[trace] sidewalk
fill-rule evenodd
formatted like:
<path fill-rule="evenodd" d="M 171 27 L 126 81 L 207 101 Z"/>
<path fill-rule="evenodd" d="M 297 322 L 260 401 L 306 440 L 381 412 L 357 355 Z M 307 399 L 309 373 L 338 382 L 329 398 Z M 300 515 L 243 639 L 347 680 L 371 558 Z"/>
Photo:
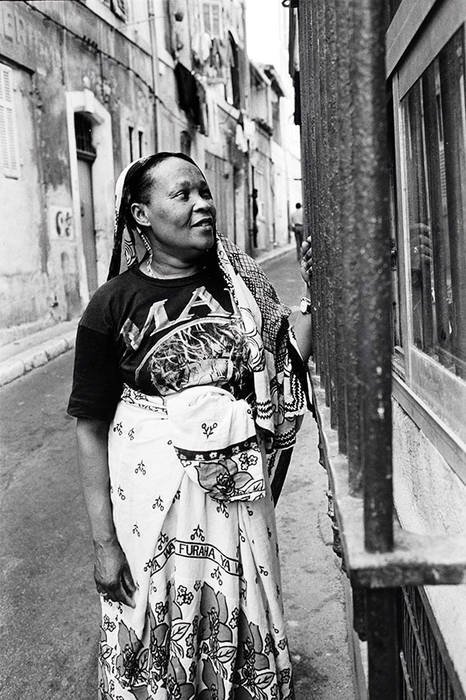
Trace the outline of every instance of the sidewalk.
<path fill-rule="evenodd" d="M 42 366 L 51 360 L 74 348 L 77 324 L 79 319 L 69 321 L 57 324 L 0 347 L 0 387 L 11 382 L 38 367 Z M 278 258 L 294 249 L 294 243 L 267 252 L 255 259 L 260 264 Z"/>

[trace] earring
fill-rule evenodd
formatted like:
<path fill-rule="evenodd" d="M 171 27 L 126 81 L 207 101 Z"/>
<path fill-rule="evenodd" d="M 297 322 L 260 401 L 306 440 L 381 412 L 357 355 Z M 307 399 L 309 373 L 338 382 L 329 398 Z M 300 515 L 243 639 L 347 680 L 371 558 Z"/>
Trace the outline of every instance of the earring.
<path fill-rule="evenodd" d="M 139 230 L 139 234 L 142 241 L 147 251 L 149 256 L 146 265 L 147 269 L 149 272 L 149 274 L 152 274 L 152 266 L 153 252 L 149 241 L 146 235 L 146 234 Z"/>

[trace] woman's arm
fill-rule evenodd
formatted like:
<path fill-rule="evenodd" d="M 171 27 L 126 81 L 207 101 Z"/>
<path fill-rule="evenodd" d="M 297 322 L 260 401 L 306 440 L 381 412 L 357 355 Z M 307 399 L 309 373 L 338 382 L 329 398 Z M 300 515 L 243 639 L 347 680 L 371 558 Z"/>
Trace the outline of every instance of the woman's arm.
<path fill-rule="evenodd" d="M 298 312 L 290 318 L 290 323 L 292 327 L 302 359 L 307 364 L 312 350 L 312 340 L 311 333 L 312 321 L 311 314 L 305 314 Z M 309 236 L 302 244 L 301 249 L 302 258 L 301 263 L 301 274 L 306 286 L 306 296 L 310 299 L 310 288 L 309 288 L 312 265 L 311 256 L 311 241 Z"/>
<path fill-rule="evenodd" d="M 117 538 L 113 521 L 110 493 L 107 446 L 108 422 L 104 420 L 79 418 L 77 424 L 78 459 L 85 501 L 91 525 L 95 556 L 94 576 L 98 591 L 114 601 L 119 601 L 134 608 L 133 595 L 136 590 L 126 558 Z"/>

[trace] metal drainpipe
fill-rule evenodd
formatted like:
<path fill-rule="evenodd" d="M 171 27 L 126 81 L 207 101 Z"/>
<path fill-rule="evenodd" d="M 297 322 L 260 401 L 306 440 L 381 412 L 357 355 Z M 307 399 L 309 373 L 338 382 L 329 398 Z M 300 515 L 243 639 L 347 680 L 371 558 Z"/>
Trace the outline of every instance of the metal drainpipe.
<path fill-rule="evenodd" d="M 155 130 L 154 141 L 154 152 L 157 152 L 159 148 L 160 125 L 159 120 L 159 108 L 157 102 L 159 98 L 158 83 L 158 60 L 157 41 L 155 27 L 155 14 L 153 4 L 154 0 L 147 0 L 147 5 L 149 21 L 151 52 L 152 84 L 154 94 L 153 99 L 154 121 Z"/>

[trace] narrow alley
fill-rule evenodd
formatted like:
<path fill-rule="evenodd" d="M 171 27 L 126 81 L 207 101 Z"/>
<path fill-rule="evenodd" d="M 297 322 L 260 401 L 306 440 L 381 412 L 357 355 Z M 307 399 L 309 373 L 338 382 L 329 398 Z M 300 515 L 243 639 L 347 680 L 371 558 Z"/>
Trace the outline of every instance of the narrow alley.
<path fill-rule="evenodd" d="M 4 700 L 150 700 L 227 700 L 233 687 L 236 700 L 292 700 L 291 664 L 297 700 L 466 700 L 466 0 L 0 0 L 0 698 Z M 293 315 L 289 333 L 284 310 L 251 259 L 260 265 Z M 277 495 L 294 445 L 293 456 L 275 513 L 267 492 Z M 306 406 L 306 382 L 314 403 L 297 434 Z M 80 419 L 78 475 L 75 418 Z M 77 369 L 69 406 L 75 346 Z M 105 607 L 103 621 L 94 576 Z"/>
<path fill-rule="evenodd" d="M 99 606 L 92 576 L 92 550 L 87 519 L 78 480 L 73 420 L 65 412 L 71 378 L 73 352 L 68 353 L 0 389 L 0 416 L 2 452 L 2 525 L 0 538 L 1 584 L 4 599 L 1 632 L 2 664 L 1 697 L 8 700 L 26 697 L 33 700 L 90 700 L 95 696 Z M 278 508 L 278 524 L 281 553 L 285 608 L 294 668 L 297 700 L 352 700 L 353 694 L 339 561 L 332 551 L 330 522 L 326 514 L 326 475 L 318 463 L 316 426 L 309 414 L 305 420 Z M 300 287 L 294 251 L 267 263 L 264 267 L 284 302 L 293 303 Z"/>

